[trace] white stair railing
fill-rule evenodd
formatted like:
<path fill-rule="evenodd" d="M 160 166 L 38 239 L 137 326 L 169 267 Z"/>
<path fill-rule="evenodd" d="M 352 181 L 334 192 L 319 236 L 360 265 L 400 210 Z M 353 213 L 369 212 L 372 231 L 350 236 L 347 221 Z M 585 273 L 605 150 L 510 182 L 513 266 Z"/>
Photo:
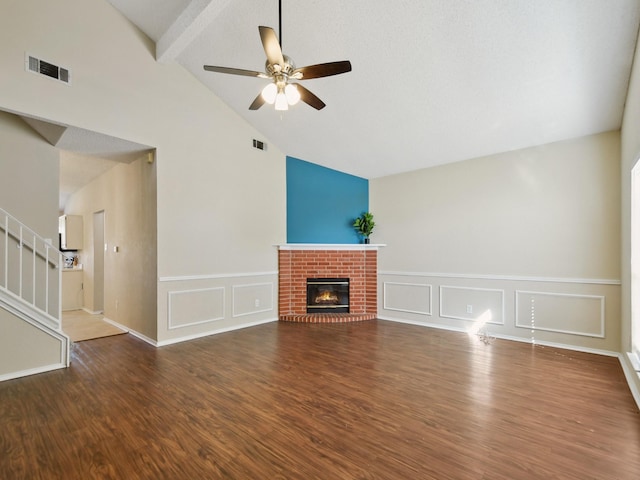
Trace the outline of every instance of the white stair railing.
<path fill-rule="evenodd" d="M 51 239 L 47 240 L 36 233 L 0 207 L 0 291 L 6 293 L 8 297 L 20 300 L 39 313 L 59 331 L 61 327 L 61 308 L 62 254 L 52 243 Z"/>

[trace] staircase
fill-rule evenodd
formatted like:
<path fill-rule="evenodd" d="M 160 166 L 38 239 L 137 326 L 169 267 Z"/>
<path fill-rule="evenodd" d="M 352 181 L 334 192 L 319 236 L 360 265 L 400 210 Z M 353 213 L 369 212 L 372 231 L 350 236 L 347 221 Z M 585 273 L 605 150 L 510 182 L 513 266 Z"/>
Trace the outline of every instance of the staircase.
<path fill-rule="evenodd" d="M 61 321 L 62 253 L 52 245 L 51 240 L 44 239 L 7 212 L 0 208 L 0 333 L 0 381 L 69 366 L 70 339 L 62 332 Z"/>

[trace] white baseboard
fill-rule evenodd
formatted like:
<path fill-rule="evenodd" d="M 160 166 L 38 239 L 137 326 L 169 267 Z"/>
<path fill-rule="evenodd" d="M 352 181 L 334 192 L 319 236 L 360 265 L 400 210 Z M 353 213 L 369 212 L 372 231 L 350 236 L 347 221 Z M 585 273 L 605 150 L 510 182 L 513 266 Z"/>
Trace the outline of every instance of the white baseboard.
<path fill-rule="evenodd" d="M 126 331 L 133 336 L 138 338 L 155 347 L 161 347 L 173 344 L 178 343 L 227 332 L 273 322 L 278 320 L 277 318 L 273 319 L 262 320 L 254 322 L 245 323 L 215 330 L 203 332 L 196 334 L 179 337 L 161 341 L 157 341 L 149 337 L 126 326 L 105 317 L 104 318 L 105 321 L 113 325 Z"/>
<path fill-rule="evenodd" d="M 156 341 L 145 335 L 132 329 L 129 327 L 121 324 L 110 319 L 106 317 L 103 317 L 103 320 L 112 325 L 117 327 L 138 338 L 155 347 L 159 346 Z"/>
<path fill-rule="evenodd" d="M 640 372 L 640 358 L 634 353 L 628 352 L 626 355 L 628 360 L 632 367 L 636 372 Z"/>
<path fill-rule="evenodd" d="M 134 336 L 155 347 L 158 347 L 159 345 L 157 341 L 141 333 L 134 330 L 129 329 L 128 333 Z"/>
<path fill-rule="evenodd" d="M 377 314 L 377 319 L 389 321 L 399 323 L 421 326 L 429 328 L 434 328 L 442 330 L 452 331 L 462 333 L 467 333 L 465 329 L 451 326 L 432 323 L 400 319 L 378 315 Z"/>
<path fill-rule="evenodd" d="M 533 341 L 529 338 L 512 336 L 497 334 L 491 332 L 491 336 L 500 339 L 545 346 L 583 352 L 615 357 L 620 356 L 619 352 L 605 350 L 559 343 L 543 341 L 537 340 Z M 400 323 L 404 323 L 438 329 L 458 332 L 463 333 L 467 333 L 469 332 L 465 329 L 439 324 L 398 319 L 382 316 L 378 316 L 379 319 Z"/>
<path fill-rule="evenodd" d="M 223 328 L 180 337 L 169 339 L 157 342 L 157 346 L 160 347 L 183 342 L 209 336 L 227 332 L 274 322 L 278 321 L 277 317 L 272 319 L 262 320 L 250 322 Z"/>
<path fill-rule="evenodd" d="M 529 338 L 509 336 L 496 334 L 491 333 L 491 336 L 501 339 L 537 345 L 581 352 L 606 356 L 615 357 L 619 356 L 619 352 L 612 351 L 572 345 L 538 340 L 533 341 Z"/>
<path fill-rule="evenodd" d="M 635 401 L 640 410 L 640 372 L 636 371 L 635 367 L 631 359 L 628 354 L 619 354 L 619 360 L 621 365 L 630 390 Z"/>
<path fill-rule="evenodd" d="M 37 374 L 65 368 L 68 366 L 62 363 L 53 364 L 26 370 L 0 375 L 0 382 Z"/>

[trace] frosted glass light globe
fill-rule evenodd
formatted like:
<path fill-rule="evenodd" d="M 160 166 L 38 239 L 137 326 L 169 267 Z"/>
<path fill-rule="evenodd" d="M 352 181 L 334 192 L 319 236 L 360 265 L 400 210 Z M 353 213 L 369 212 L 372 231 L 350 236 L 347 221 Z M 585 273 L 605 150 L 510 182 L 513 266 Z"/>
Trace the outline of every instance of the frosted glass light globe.
<path fill-rule="evenodd" d="M 288 110 L 288 105 L 287 98 L 284 92 L 282 90 L 277 93 L 275 101 L 275 110 L 281 111 Z"/>
<path fill-rule="evenodd" d="M 261 94 L 266 103 L 271 104 L 273 104 L 276 98 L 277 92 L 277 88 L 275 84 L 273 83 L 268 83 L 263 89 Z"/>
<path fill-rule="evenodd" d="M 300 94 L 296 85 L 290 84 L 288 84 L 285 88 L 285 93 L 287 101 L 289 105 L 293 105 L 297 104 L 300 99 Z"/>

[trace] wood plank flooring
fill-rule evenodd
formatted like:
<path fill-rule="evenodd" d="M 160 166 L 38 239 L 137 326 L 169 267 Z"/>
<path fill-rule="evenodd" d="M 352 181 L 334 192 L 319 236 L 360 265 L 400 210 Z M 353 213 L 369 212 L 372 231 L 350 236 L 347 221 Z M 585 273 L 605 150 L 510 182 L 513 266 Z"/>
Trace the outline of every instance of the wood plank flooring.
<path fill-rule="evenodd" d="M 75 344 L 70 369 L 0 383 L 0 479 L 497 479 L 602 479 L 640 479 L 640 415 L 628 389 L 617 359 L 496 339 L 490 346 L 464 334 L 380 321 L 345 324 L 305 324 L 277 322 L 156 349 L 127 334 Z"/>

